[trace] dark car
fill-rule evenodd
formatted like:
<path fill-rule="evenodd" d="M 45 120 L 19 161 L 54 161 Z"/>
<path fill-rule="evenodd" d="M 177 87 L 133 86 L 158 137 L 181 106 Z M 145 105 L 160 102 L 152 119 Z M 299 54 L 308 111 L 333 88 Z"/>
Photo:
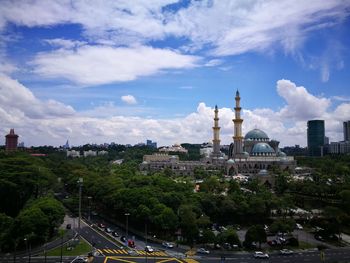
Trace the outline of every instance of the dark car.
<path fill-rule="evenodd" d="M 71 229 L 71 224 L 67 224 L 66 227 L 66 229 Z"/>
<path fill-rule="evenodd" d="M 121 236 L 120 239 L 122 242 L 126 242 L 126 237 L 125 236 Z"/>
<path fill-rule="evenodd" d="M 114 237 L 119 237 L 119 233 L 118 235 L 117 231 L 113 231 L 112 234 Z"/>

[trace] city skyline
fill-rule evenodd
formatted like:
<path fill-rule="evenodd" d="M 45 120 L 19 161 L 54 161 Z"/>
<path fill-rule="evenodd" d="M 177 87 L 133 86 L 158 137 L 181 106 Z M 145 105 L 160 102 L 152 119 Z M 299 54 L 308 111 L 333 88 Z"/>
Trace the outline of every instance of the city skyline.
<path fill-rule="evenodd" d="M 170 145 L 176 143 L 200 143 L 212 140 L 212 123 L 215 105 L 218 105 L 221 131 L 220 138 L 223 144 L 232 143 L 235 91 L 240 90 L 244 134 L 255 127 L 268 131 L 269 138 L 281 141 L 281 146 L 300 144 L 306 147 L 306 129 L 308 120 L 325 119 L 325 131 L 331 142 L 343 140 L 343 122 L 350 118 L 349 67 L 349 15 L 350 1 L 317 1 L 303 3 L 296 1 L 231 1 L 227 3 L 223 1 L 140 1 L 136 4 L 130 4 L 126 1 L 104 1 L 100 3 L 54 1 L 46 2 L 34 1 L 29 5 L 22 1 L 4 1 L 0 14 L 0 91 L 0 120 L 3 124 L 0 131 L 4 135 L 13 127 L 27 145 L 63 145 L 67 139 L 74 144 L 114 142 L 122 144 L 143 142 L 150 138 L 160 145 Z M 0 144 L 4 144 L 4 136 L 0 136 Z"/>

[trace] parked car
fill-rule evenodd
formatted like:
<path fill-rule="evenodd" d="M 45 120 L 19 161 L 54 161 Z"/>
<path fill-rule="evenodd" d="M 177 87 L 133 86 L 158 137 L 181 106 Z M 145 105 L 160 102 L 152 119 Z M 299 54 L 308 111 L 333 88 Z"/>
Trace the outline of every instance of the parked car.
<path fill-rule="evenodd" d="M 135 248 L 135 244 L 134 240 L 128 240 L 128 247 Z"/>
<path fill-rule="evenodd" d="M 256 251 L 254 254 L 254 258 L 269 258 L 269 255 L 266 253 L 264 253 L 260 251 Z"/>
<path fill-rule="evenodd" d="M 297 223 L 296 224 L 296 228 L 299 230 L 303 230 L 303 228 L 301 224 Z"/>
<path fill-rule="evenodd" d="M 77 257 L 71 262 L 78 263 L 83 263 L 88 262 L 88 259 L 83 257 L 77 256 L 79 257 Z"/>
<path fill-rule="evenodd" d="M 66 227 L 66 229 L 71 229 L 71 224 L 67 224 Z"/>
<path fill-rule="evenodd" d="M 114 232 L 113 231 L 111 228 L 107 227 L 105 228 L 105 232 L 110 233 Z"/>
<path fill-rule="evenodd" d="M 150 246 L 148 245 L 145 247 L 145 251 L 149 253 L 155 252 L 154 251 L 154 249 Z"/>
<path fill-rule="evenodd" d="M 280 249 L 280 254 L 283 255 L 290 255 L 294 253 L 292 250 L 286 249 L 282 249 L 281 251 Z"/>
<path fill-rule="evenodd" d="M 206 248 L 199 248 L 198 250 L 197 248 L 197 253 L 205 254 L 209 254 L 210 252 L 211 251 L 204 249 Z"/>
<path fill-rule="evenodd" d="M 166 248 L 172 248 L 175 246 L 171 243 L 167 242 L 162 242 L 162 246 Z"/>
<path fill-rule="evenodd" d="M 113 231 L 112 234 L 114 237 L 119 237 L 119 233 L 118 235 L 117 231 Z"/>
<path fill-rule="evenodd" d="M 107 227 L 106 226 L 105 224 L 101 223 L 100 224 L 99 222 L 98 227 L 103 228 Z"/>
<path fill-rule="evenodd" d="M 122 242 L 126 242 L 126 237 L 125 236 L 121 236 L 120 239 Z"/>

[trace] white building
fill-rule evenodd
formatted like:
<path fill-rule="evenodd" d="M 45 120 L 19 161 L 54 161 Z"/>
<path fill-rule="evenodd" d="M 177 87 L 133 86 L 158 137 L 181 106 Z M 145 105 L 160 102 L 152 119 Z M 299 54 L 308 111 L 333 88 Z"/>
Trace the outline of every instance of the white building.
<path fill-rule="evenodd" d="M 80 157 L 80 152 L 75 150 L 70 150 L 72 151 L 67 151 L 67 157 L 73 157 L 71 158 Z"/>

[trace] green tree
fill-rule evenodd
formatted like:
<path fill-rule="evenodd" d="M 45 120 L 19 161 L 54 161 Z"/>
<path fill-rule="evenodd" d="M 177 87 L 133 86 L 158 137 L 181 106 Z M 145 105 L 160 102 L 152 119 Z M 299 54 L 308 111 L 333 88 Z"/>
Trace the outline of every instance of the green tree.
<path fill-rule="evenodd" d="M 266 237 L 267 239 L 266 233 L 262 225 L 252 225 L 247 231 L 245 237 L 245 242 L 244 240 L 245 246 L 250 247 L 253 241 L 254 242 L 258 242 L 259 244 L 259 248 L 261 248 L 261 244 L 262 242 L 266 242 Z"/>

